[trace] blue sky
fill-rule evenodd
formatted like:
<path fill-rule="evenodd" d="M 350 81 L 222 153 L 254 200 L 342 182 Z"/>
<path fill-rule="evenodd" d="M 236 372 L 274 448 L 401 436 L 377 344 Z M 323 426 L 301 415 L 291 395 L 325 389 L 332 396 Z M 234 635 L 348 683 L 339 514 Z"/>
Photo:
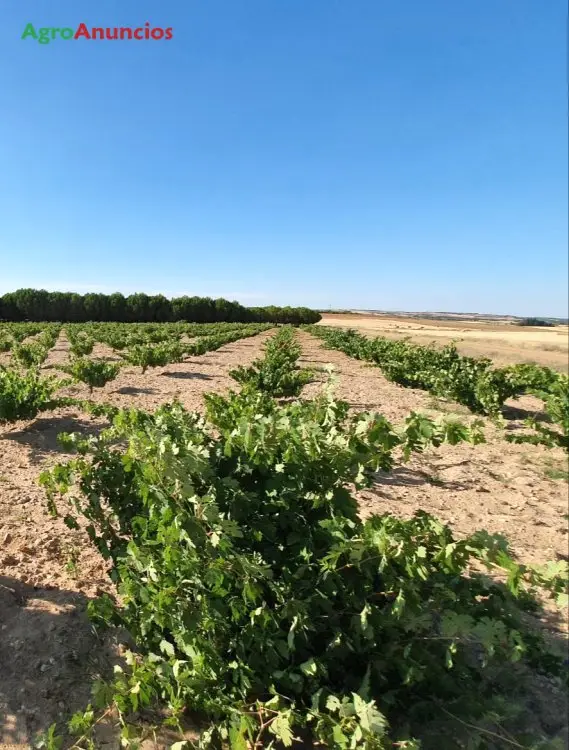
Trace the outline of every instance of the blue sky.
<path fill-rule="evenodd" d="M 0 100 L 0 293 L 24 286 L 81 291 L 137 291 L 224 296 L 249 304 L 284 304 L 385 309 L 469 311 L 567 316 L 567 203 L 566 0 L 152 0 L 23 0 L 3 3 L 0 31 L 0 64 L 4 72 Z M 143 26 L 145 21 L 175 30 L 171 42 L 55 41 L 47 45 L 20 39 L 25 26 Z"/>

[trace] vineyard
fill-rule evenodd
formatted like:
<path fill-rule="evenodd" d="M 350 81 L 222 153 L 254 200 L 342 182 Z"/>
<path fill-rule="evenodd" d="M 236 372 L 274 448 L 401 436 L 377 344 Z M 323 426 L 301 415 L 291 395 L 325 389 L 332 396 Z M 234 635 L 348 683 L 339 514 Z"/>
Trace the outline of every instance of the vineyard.
<path fill-rule="evenodd" d="M 453 343 L 441 348 L 423 346 L 403 341 L 395 341 L 382 337 L 370 339 L 354 331 L 312 326 L 309 331 L 323 339 L 327 348 L 337 349 L 353 357 L 371 362 L 378 366 L 387 379 L 404 386 L 424 389 L 438 396 L 447 397 L 469 408 L 472 412 L 499 417 L 506 400 L 526 394 L 535 395 L 543 401 L 545 414 L 555 429 L 546 427 L 530 419 L 527 425 L 534 428 L 533 434 L 519 436 L 505 435 L 508 439 L 552 445 L 557 444 L 569 450 L 569 377 L 546 367 L 523 364 L 496 369 L 490 359 L 461 356 Z"/>
<path fill-rule="evenodd" d="M 496 368 L 490 360 L 461 356 L 453 346 L 434 348 L 312 325 L 316 320 L 303 311 L 291 322 L 278 313 L 263 321 L 167 322 L 90 322 L 0 323 L 0 613 L 0 668 L 0 743 L 48 748 L 149 747 L 246 749 L 296 747 L 379 750 L 401 748 L 563 748 L 566 742 L 567 656 L 567 451 L 569 447 L 569 390 L 567 376 L 532 364 Z"/>

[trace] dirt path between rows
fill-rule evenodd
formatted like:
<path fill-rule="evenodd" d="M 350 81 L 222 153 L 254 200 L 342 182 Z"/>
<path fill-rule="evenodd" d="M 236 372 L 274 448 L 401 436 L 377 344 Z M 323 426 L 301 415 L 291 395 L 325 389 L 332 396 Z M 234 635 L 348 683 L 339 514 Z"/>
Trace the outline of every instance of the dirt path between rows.
<path fill-rule="evenodd" d="M 57 442 L 57 434 L 64 431 L 97 432 L 105 422 L 87 417 L 72 407 L 41 413 L 37 419 L 0 426 L 0 748 L 28 746 L 33 735 L 89 703 L 92 674 L 107 671 L 116 660 L 117 649 L 114 642 L 98 643 L 84 614 L 88 600 L 111 589 L 104 562 L 82 532 L 69 530 L 61 520 L 53 520 L 46 513 L 45 496 L 37 481 L 41 470 L 66 458 Z M 94 392 L 94 401 L 152 410 L 162 403 L 178 398 L 187 409 L 203 409 L 203 392 L 223 392 L 237 387 L 227 372 L 240 364 L 247 364 L 260 355 L 263 343 L 272 332 L 265 333 L 229 344 L 217 350 L 181 363 L 149 370 L 142 376 L 140 368 L 124 367 L 115 381 Z M 62 334 L 44 366 L 46 374 L 61 374 L 52 368 L 67 361 L 69 344 Z M 61 393 L 84 398 L 89 397 L 87 386 L 70 386 Z M 114 358 L 111 349 L 97 344 L 92 356 Z"/>

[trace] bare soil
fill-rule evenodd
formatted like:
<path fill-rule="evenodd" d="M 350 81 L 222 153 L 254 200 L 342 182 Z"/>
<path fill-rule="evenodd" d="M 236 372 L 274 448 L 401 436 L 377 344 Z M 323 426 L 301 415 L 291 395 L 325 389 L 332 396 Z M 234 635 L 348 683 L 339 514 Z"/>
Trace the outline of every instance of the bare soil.
<path fill-rule="evenodd" d="M 0 748 L 29 747 L 35 733 L 87 703 L 93 674 L 106 674 L 121 656 L 119 640 L 99 641 L 90 628 L 85 613 L 87 602 L 104 591 L 112 591 L 105 563 L 81 531 L 72 531 L 46 514 L 44 493 L 36 482 L 42 469 L 66 458 L 56 440 L 59 431 L 97 432 L 104 423 L 68 407 L 43 414 L 36 419 L 0 427 Z M 363 516 L 391 511 L 406 516 L 421 508 L 448 522 L 460 537 L 480 528 L 506 535 L 520 561 L 537 563 L 568 557 L 568 487 L 565 481 L 550 478 L 567 470 L 567 459 L 562 450 L 506 443 L 492 423 L 486 422 L 486 445 L 445 446 L 418 456 L 389 475 L 378 476 L 374 488 L 358 493 Z M 269 332 L 228 345 L 206 355 L 141 374 L 139 368 L 124 368 L 115 381 L 94 393 L 93 400 L 124 406 L 133 405 L 149 410 L 176 397 L 189 409 L 202 409 L 204 392 L 223 392 L 236 387 L 227 372 L 239 364 L 247 364 L 260 355 Z M 380 411 L 393 422 L 401 422 L 413 409 L 434 415 L 457 414 L 467 422 L 474 418 L 463 407 L 387 382 L 378 369 L 337 352 L 325 350 L 317 339 L 301 331 L 303 350 L 302 365 L 318 368 L 332 362 L 337 376 L 336 393 L 355 409 Z M 560 693 L 547 683 L 535 694 L 542 727 L 552 735 L 562 733 L 566 722 Z M 544 611 L 541 622 L 553 639 L 564 637 L 566 622 L 552 606 Z M 46 362 L 46 372 L 68 359 L 68 343 L 62 335 Z M 519 422 L 538 406 L 533 399 L 524 399 L 514 404 Z M 321 379 L 306 386 L 305 396 L 314 396 L 322 386 Z M 88 397 L 86 386 L 69 387 L 68 394 Z M 111 350 L 98 346 L 93 355 L 113 357 Z M 116 741 L 109 740 L 108 748 L 117 747 Z"/>
<path fill-rule="evenodd" d="M 354 328 L 364 335 L 373 336 L 383 336 L 396 339 L 407 338 L 416 343 L 425 345 L 430 344 L 444 345 L 455 339 L 459 351 L 465 355 L 491 358 L 499 365 L 531 362 L 565 372 L 569 370 L 569 326 L 541 327 L 522 327 L 509 323 L 473 321 L 438 321 L 418 318 L 359 314 L 337 314 L 323 313 L 320 325 Z"/>

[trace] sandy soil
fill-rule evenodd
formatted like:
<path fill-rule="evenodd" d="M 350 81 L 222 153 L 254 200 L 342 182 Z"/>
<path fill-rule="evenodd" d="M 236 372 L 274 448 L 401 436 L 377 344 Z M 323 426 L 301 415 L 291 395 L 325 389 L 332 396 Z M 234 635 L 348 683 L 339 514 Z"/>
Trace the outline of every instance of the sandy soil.
<path fill-rule="evenodd" d="M 440 321 L 419 318 L 389 317 L 360 314 L 335 314 L 323 313 L 320 325 L 354 328 L 364 335 L 397 338 L 409 337 L 412 341 L 421 344 L 435 343 L 441 345 L 457 339 L 459 351 L 468 356 L 490 357 L 499 365 L 532 362 L 567 372 L 569 368 L 569 327 L 563 326 L 548 328 L 521 327 L 507 323 Z"/>
<path fill-rule="evenodd" d="M 33 734 L 88 702 L 92 674 L 106 673 L 119 657 L 120 648 L 116 640 L 98 642 L 84 617 L 87 601 L 111 587 L 104 563 L 81 531 L 72 531 L 46 514 L 44 493 L 36 482 L 41 469 L 65 458 L 55 439 L 59 432 L 78 430 L 88 433 L 100 429 L 102 420 L 93 420 L 70 407 L 43 414 L 37 419 L 0 428 L 0 747 L 28 747 Z M 377 485 L 359 495 L 363 515 L 387 511 L 409 515 L 420 507 L 449 522 L 459 536 L 480 528 L 507 535 L 517 556 L 525 562 L 540 562 L 567 556 L 567 483 L 547 477 L 568 467 L 562 450 L 505 444 L 494 427 L 488 424 L 486 445 L 445 447 L 415 458 L 389 476 L 378 477 Z M 203 392 L 221 392 L 236 386 L 226 373 L 238 364 L 247 364 L 261 353 L 262 343 L 271 333 L 265 333 L 182 363 L 140 373 L 140 368 L 125 368 L 115 381 L 93 395 L 95 400 L 150 409 L 177 396 L 189 409 L 201 408 Z M 377 410 L 398 423 L 412 410 L 459 414 L 468 422 L 473 417 L 461 407 L 385 381 L 378 369 L 337 352 L 324 350 L 316 338 L 300 332 L 304 353 L 301 364 L 318 368 L 332 362 L 337 374 L 337 394 L 359 410 Z M 542 724 L 552 735 L 562 730 L 564 721 L 558 698 L 546 686 L 543 691 Z M 69 347 L 63 335 L 47 360 L 48 369 L 67 360 Z M 565 626 L 551 609 L 542 618 L 554 638 Z M 519 419 L 536 404 L 528 400 L 517 403 Z M 314 395 L 322 385 L 319 381 L 306 386 L 306 396 Z M 87 388 L 73 387 L 67 392 L 87 396 Z M 99 346 L 94 354 L 112 357 L 111 351 Z"/>

